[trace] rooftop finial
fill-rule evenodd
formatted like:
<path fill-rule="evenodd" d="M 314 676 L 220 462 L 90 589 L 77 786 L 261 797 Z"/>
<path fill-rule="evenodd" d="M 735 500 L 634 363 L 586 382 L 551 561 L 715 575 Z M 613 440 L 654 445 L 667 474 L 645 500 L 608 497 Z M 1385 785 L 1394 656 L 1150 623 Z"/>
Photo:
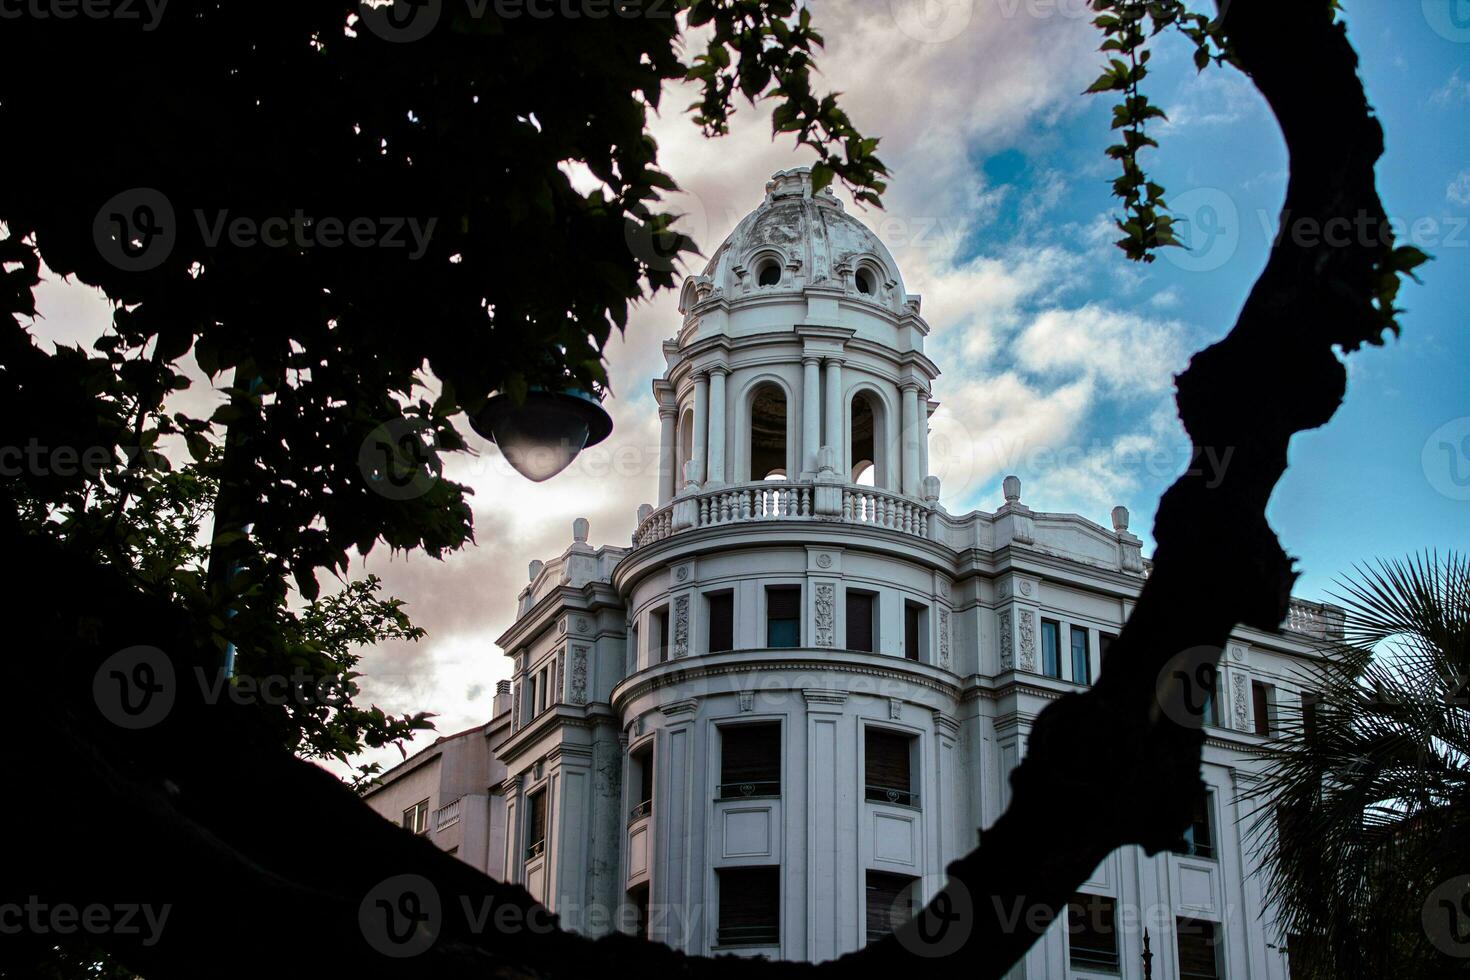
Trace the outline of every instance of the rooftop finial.
<path fill-rule="evenodd" d="M 1005 500 L 1007 504 L 1014 504 L 1019 503 L 1021 495 L 1021 482 L 1017 476 L 1013 475 L 1007 475 L 1003 481 L 1003 492 Z"/>
<path fill-rule="evenodd" d="M 1114 531 L 1121 534 L 1128 531 L 1130 516 L 1128 509 L 1125 506 L 1119 505 L 1113 508 L 1111 512 L 1111 518 Z"/>
<path fill-rule="evenodd" d="M 573 533 L 574 543 L 586 543 L 588 538 L 590 527 L 589 521 L 585 518 L 576 518 L 573 523 Z"/>

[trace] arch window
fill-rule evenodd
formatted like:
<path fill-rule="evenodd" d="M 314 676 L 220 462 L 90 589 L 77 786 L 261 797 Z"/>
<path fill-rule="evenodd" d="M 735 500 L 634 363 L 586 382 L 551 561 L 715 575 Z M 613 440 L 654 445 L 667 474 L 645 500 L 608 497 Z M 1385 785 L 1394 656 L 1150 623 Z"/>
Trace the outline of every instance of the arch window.
<path fill-rule="evenodd" d="M 864 267 L 857 270 L 855 276 L 855 284 L 858 292 L 867 295 L 876 295 L 876 278 L 870 269 Z"/>
<path fill-rule="evenodd" d="M 747 479 L 754 481 L 787 478 L 787 402 L 785 394 L 779 386 L 767 383 L 756 390 L 751 400 L 750 443 L 749 449 L 750 469 Z"/>
<path fill-rule="evenodd" d="M 778 262 L 773 258 L 766 258 L 761 261 L 757 268 L 757 285 L 762 286 L 772 286 L 779 285 L 781 278 L 781 268 Z"/>
<path fill-rule="evenodd" d="M 685 464 L 693 457 L 694 416 L 692 408 L 685 410 L 680 417 L 678 441 L 677 466 L 675 477 L 675 487 L 682 487 L 684 479 Z"/>
<path fill-rule="evenodd" d="M 855 484 L 887 489 L 886 466 L 886 435 L 885 416 L 882 405 L 871 392 L 859 392 L 852 397 L 849 413 L 850 481 Z"/>

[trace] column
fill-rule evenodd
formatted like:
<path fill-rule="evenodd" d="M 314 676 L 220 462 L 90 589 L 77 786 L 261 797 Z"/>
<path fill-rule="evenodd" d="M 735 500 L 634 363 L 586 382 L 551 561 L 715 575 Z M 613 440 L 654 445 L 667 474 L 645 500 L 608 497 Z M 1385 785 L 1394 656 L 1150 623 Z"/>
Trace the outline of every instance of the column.
<path fill-rule="evenodd" d="M 705 481 L 705 466 L 707 458 L 707 447 L 706 434 L 708 427 L 708 412 L 709 408 L 708 389 L 708 376 L 703 373 L 695 374 L 694 385 L 694 411 L 692 444 L 691 455 L 696 462 L 694 479 L 702 485 Z M 675 485 L 681 489 L 683 484 L 682 473 Z"/>
<path fill-rule="evenodd" d="M 720 364 L 711 368 L 709 374 L 708 410 L 709 420 L 707 470 L 705 483 L 716 486 L 723 485 L 727 478 L 725 456 L 726 414 L 726 387 L 725 380 L 729 370 Z"/>
<path fill-rule="evenodd" d="M 905 382 L 902 388 L 902 422 L 901 426 L 902 440 L 901 493 L 910 496 L 917 496 L 919 489 L 919 433 L 918 386 L 912 382 Z"/>
<path fill-rule="evenodd" d="M 658 506 L 662 507 L 673 498 L 679 477 L 677 473 L 677 453 L 675 420 L 677 407 L 660 405 L 659 409 L 660 429 Z"/>
<path fill-rule="evenodd" d="M 918 411 L 920 420 L 918 433 L 919 437 L 919 470 L 918 477 L 921 493 L 924 479 L 930 475 L 929 456 L 929 439 L 930 431 L 929 422 L 928 395 L 921 390 L 919 394 Z"/>
<path fill-rule="evenodd" d="M 802 411 L 803 415 L 801 461 L 801 478 L 809 478 L 816 473 L 818 450 L 820 446 L 821 404 L 819 366 L 819 357 L 809 356 L 803 358 Z"/>
<path fill-rule="evenodd" d="M 826 360 L 826 420 L 823 444 L 834 447 L 839 467 L 845 467 L 845 436 L 843 430 L 842 395 L 842 359 L 833 357 Z M 850 477 L 850 473 L 841 473 L 845 483 Z"/>

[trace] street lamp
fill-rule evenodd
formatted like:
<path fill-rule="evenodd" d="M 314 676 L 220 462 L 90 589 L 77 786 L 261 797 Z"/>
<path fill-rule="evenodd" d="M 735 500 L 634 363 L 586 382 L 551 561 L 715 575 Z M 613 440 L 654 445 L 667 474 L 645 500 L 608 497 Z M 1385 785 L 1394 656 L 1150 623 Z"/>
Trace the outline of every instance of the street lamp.
<path fill-rule="evenodd" d="M 470 418 L 471 427 L 479 434 L 495 443 L 514 469 L 532 481 L 542 482 L 564 470 L 583 449 L 603 441 L 612 431 L 612 422 L 597 396 L 579 389 L 550 390 L 530 389 L 519 406 L 506 394 L 493 395 L 480 411 Z"/>

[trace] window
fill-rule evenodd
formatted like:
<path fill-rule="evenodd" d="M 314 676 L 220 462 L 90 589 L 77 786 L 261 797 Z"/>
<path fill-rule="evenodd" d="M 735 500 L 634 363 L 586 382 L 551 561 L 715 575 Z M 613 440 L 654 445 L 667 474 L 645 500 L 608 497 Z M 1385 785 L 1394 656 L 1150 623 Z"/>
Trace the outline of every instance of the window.
<path fill-rule="evenodd" d="M 1100 666 L 1105 664 L 1112 645 L 1116 640 L 1117 636 L 1111 633 L 1099 632 L 1099 641 L 1098 645 Z"/>
<path fill-rule="evenodd" d="M 914 789 L 912 760 L 916 742 L 914 736 L 869 726 L 865 732 L 865 799 L 872 801 L 913 806 L 918 806 L 918 795 Z"/>
<path fill-rule="evenodd" d="M 766 259 L 759 267 L 757 278 L 758 286 L 769 286 L 778 285 L 781 280 L 781 267 L 774 259 Z"/>
<path fill-rule="evenodd" d="M 1218 953 L 1219 938 L 1219 924 L 1209 921 L 1179 917 L 1176 921 L 1177 944 L 1180 977 L 1189 980 L 1217 980 L 1221 976 Z"/>
<path fill-rule="evenodd" d="M 707 648 L 710 653 L 725 652 L 733 649 L 733 592 L 727 591 L 706 595 L 707 629 Z"/>
<path fill-rule="evenodd" d="M 719 908 L 717 944 L 722 947 L 735 946 L 772 946 L 780 943 L 780 900 L 779 867 L 752 867 L 747 868 L 722 868 L 717 871 Z"/>
<path fill-rule="evenodd" d="M 1317 729 L 1317 710 L 1320 699 L 1320 695 L 1314 692 L 1304 691 L 1301 694 L 1301 715 L 1302 735 L 1304 739 L 1311 740 L 1316 737 Z"/>
<path fill-rule="evenodd" d="M 649 816 L 653 809 L 653 795 L 654 765 L 652 743 L 650 742 L 630 753 L 630 775 L 629 784 L 633 789 L 633 799 L 629 815 L 630 822 Z"/>
<path fill-rule="evenodd" d="M 425 799 L 402 811 L 402 826 L 415 834 L 424 834 L 428 832 L 429 800 Z"/>
<path fill-rule="evenodd" d="M 799 586 L 772 586 L 766 588 L 767 616 L 767 646 L 771 648 L 791 648 L 800 646 L 800 618 L 801 590 Z"/>
<path fill-rule="evenodd" d="M 781 789 L 781 730 L 778 722 L 724 726 L 720 730 L 721 756 L 721 775 L 717 798 L 721 800 L 779 796 Z"/>
<path fill-rule="evenodd" d="M 1070 965 L 1077 969 L 1117 971 L 1120 964 L 1116 923 L 1116 898 L 1079 893 L 1070 900 L 1067 907 L 1067 927 Z"/>
<path fill-rule="evenodd" d="M 1212 859 L 1216 856 L 1214 833 L 1213 808 L 1213 794 L 1206 790 L 1195 802 L 1194 815 L 1190 826 L 1185 832 L 1183 845 L 1174 852 L 1184 855 Z"/>
<path fill-rule="evenodd" d="M 1088 632 L 1086 628 L 1073 625 L 1069 628 L 1072 680 L 1080 684 L 1091 684 L 1090 659 L 1090 649 Z"/>
<path fill-rule="evenodd" d="M 1252 681 L 1252 693 L 1254 716 L 1254 733 L 1261 736 L 1270 736 L 1272 732 L 1274 691 L 1272 686 L 1259 681 Z"/>
<path fill-rule="evenodd" d="M 649 658 L 651 664 L 660 664 L 668 660 L 669 642 L 669 610 L 666 605 L 650 613 L 650 645 Z"/>
<path fill-rule="evenodd" d="M 649 933 L 650 917 L 650 888 L 648 884 L 643 884 L 629 890 L 628 897 L 634 915 L 633 934 L 641 938 L 651 938 Z"/>
<path fill-rule="evenodd" d="M 856 271 L 855 280 L 855 284 L 858 291 L 863 294 L 870 295 L 875 292 L 874 279 L 872 273 L 866 269 L 860 269 Z"/>
<path fill-rule="evenodd" d="M 639 650 L 639 631 L 638 626 L 635 622 L 630 630 L 627 655 L 628 667 L 628 673 L 633 673 L 637 671 L 638 667 L 637 661 Z"/>
<path fill-rule="evenodd" d="M 1060 650 L 1059 646 L 1060 626 L 1057 622 L 1043 619 L 1041 623 L 1042 674 L 1049 677 L 1060 678 Z"/>
<path fill-rule="evenodd" d="M 927 632 L 927 607 L 915 602 L 905 601 L 905 630 L 904 655 L 906 659 L 916 661 L 925 660 Z"/>
<path fill-rule="evenodd" d="M 544 789 L 527 797 L 527 804 L 529 809 L 527 821 L 527 859 L 532 859 L 540 856 L 544 853 L 547 817 L 546 808 L 546 792 Z"/>
<path fill-rule="evenodd" d="M 891 934 L 894 930 L 913 917 L 916 911 L 915 904 L 917 879 L 913 877 L 870 870 L 866 874 L 866 942 L 871 944 Z"/>
<path fill-rule="evenodd" d="M 776 384 L 760 385 L 753 393 L 750 404 L 750 441 L 749 448 L 750 470 L 747 480 L 760 481 L 776 476 L 785 477 L 788 471 L 787 446 L 787 400 L 784 390 Z"/>
<path fill-rule="evenodd" d="M 880 462 L 886 458 L 884 415 L 881 401 L 872 392 L 860 391 L 852 396 L 849 413 L 849 447 L 851 468 L 849 476 L 852 483 L 860 485 L 879 486 L 878 473 Z"/>
<path fill-rule="evenodd" d="M 874 652 L 876 598 L 875 594 L 848 589 L 846 593 L 846 648 L 850 650 L 869 652 Z"/>

